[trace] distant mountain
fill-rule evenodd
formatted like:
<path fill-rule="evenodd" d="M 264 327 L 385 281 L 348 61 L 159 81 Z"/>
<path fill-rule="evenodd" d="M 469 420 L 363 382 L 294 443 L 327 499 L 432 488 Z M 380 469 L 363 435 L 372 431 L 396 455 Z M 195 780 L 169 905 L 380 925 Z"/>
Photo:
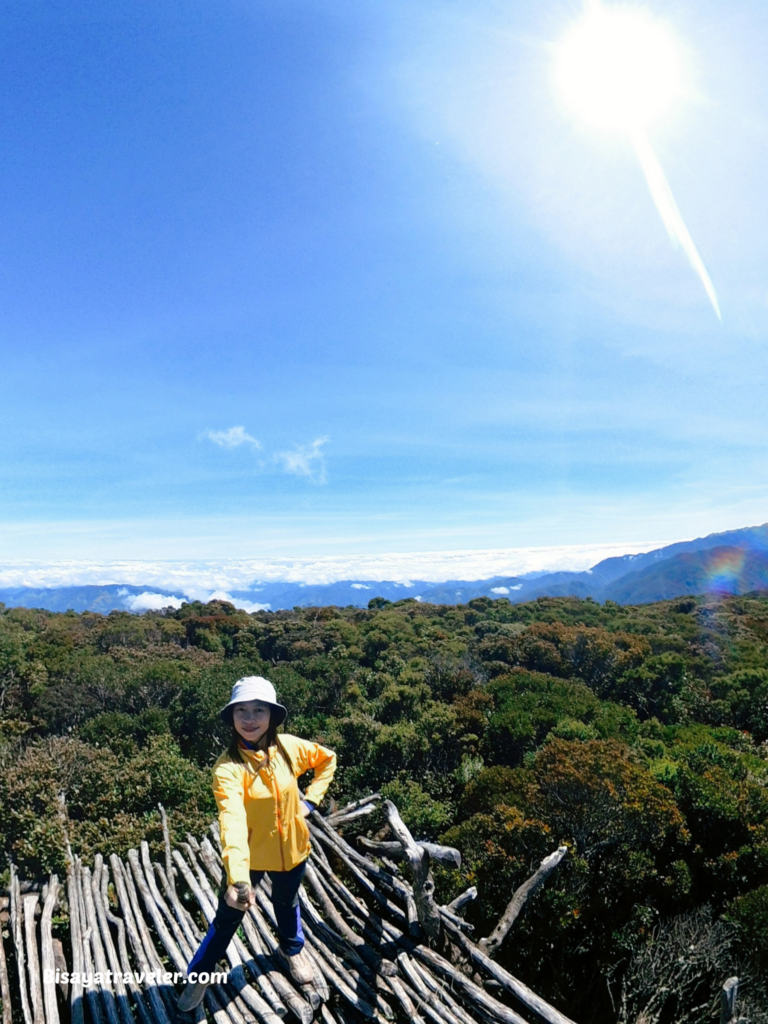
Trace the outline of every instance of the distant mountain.
<path fill-rule="evenodd" d="M 768 589 L 768 552 L 746 550 L 742 548 L 722 546 L 706 550 L 684 552 L 639 571 L 622 576 L 603 591 L 604 597 L 620 604 L 640 604 L 692 594 L 701 594 L 709 592 L 739 594 Z"/>
<path fill-rule="evenodd" d="M 162 588 L 119 584 L 104 585 L 90 585 L 48 588 L 10 588 L 0 591 L 0 601 L 9 607 L 43 608 L 50 611 L 63 612 L 70 610 L 77 612 L 91 611 L 106 614 L 114 610 L 145 611 L 148 603 L 140 599 L 147 594 L 166 596 L 171 604 L 178 603 L 180 596 Z"/>
<path fill-rule="evenodd" d="M 409 598 L 437 604 L 463 604 L 476 597 L 505 598 L 516 604 L 542 597 L 590 597 L 598 601 L 612 600 L 620 604 L 641 604 L 687 595 L 711 592 L 740 594 L 768 588 L 768 523 L 669 545 L 643 554 L 608 558 L 583 572 L 558 572 L 470 581 L 457 580 L 441 583 L 419 580 L 400 583 L 389 581 L 347 580 L 321 585 L 317 584 L 256 582 L 248 589 L 232 591 L 232 598 L 247 608 L 267 607 L 273 610 L 332 605 L 366 607 L 373 597 L 393 601 Z M 94 611 L 106 614 L 113 610 L 142 611 L 163 606 L 165 597 L 175 607 L 188 597 L 182 592 L 147 586 L 112 584 L 53 588 L 13 588 L 0 591 L 0 600 L 8 606 L 39 607 L 54 611 Z"/>

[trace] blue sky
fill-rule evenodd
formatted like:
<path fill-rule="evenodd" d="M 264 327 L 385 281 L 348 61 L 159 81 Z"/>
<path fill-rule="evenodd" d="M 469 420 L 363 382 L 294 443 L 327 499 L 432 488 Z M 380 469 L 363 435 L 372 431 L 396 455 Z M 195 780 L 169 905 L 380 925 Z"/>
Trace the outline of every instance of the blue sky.
<path fill-rule="evenodd" d="M 768 520 L 766 349 L 768 334 L 768 71 L 768 9 L 758 3 L 674 0 L 639 5 L 665 19 L 684 51 L 689 92 L 651 132 L 653 144 L 720 296 L 721 325 L 681 251 L 672 248 L 627 140 L 577 124 L 551 89 L 552 45 L 580 15 L 571 2 L 234 0 L 26 1 L 4 3 L 0 19 L 0 559 L 273 557 L 673 540 Z"/>

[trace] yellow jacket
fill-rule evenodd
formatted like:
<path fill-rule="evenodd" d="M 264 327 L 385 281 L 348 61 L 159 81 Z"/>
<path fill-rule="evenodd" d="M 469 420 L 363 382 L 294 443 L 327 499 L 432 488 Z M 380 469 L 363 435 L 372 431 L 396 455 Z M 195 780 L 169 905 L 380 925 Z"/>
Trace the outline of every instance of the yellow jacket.
<path fill-rule="evenodd" d="M 306 799 L 318 806 L 335 774 L 336 756 L 331 750 L 320 745 L 291 735 L 281 735 L 280 739 L 293 764 L 293 773 L 275 745 L 270 748 L 269 768 L 260 767 L 266 757 L 262 751 L 239 748 L 246 764 L 233 761 L 226 752 L 216 762 L 213 769 L 213 791 L 217 803 L 223 859 L 230 884 L 250 881 L 249 870 L 287 871 L 304 861 L 310 854 L 309 832 L 303 816 L 297 778 L 311 768 L 315 771 L 314 779 L 306 792 Z"/>

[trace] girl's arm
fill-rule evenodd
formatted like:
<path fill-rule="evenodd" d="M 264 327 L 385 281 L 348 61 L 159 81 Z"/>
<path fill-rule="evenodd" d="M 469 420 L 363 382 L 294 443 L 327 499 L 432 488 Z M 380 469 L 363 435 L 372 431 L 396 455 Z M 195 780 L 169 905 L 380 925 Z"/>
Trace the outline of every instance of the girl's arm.
<path fill-rule="evenodd" d="M 244 800 L 243 775 L 242 767 L 226 762 L 214 768 L 213 789 L 219 812 L 220 839 L 222 848 L 222 857 L 227 873 L 228 882 L 232 885 L 239 882 L 244 882 L 250 885 L 250 857 L 247 822 Z"/>
<path fill-rule="evenodd" d="M 306 800 L 316 807 L 320 804 L 333 778 L 336 768 L 336 755 L 332 750 L 319 744 L 293 736 L 284 736 L 280 738 L 286 745 L 292 759 L 295 775 L 299 776 L 309 769 L 314 769 L 314 779 L 307 789 L 305 794 Z"/>

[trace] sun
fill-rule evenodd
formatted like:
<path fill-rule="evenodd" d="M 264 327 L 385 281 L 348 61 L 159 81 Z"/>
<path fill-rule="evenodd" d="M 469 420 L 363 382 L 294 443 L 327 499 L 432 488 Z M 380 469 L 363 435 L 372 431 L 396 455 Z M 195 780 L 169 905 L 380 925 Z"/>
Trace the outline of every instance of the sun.
<path fill-rule="evenodd" d="M 581 19 L 556 46 L 555 77 L 558 90 L 572 109 L 593 127 L 630 131 L 643 130 L 658 117 L 683 90 L 681 58 L 673 37 L 665 24 L 640 8 L 624 6 L 606 6 L 592 1 Z"/>

